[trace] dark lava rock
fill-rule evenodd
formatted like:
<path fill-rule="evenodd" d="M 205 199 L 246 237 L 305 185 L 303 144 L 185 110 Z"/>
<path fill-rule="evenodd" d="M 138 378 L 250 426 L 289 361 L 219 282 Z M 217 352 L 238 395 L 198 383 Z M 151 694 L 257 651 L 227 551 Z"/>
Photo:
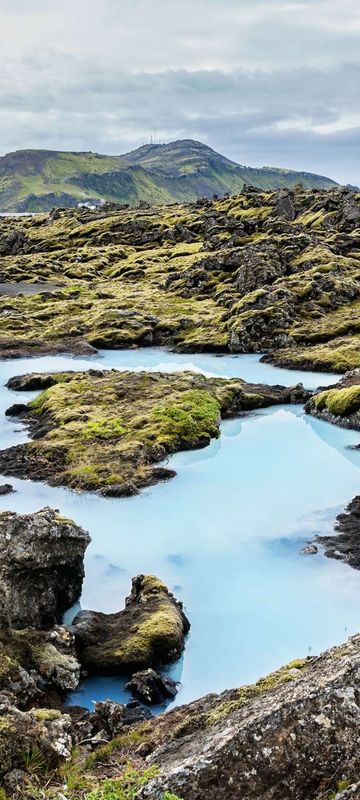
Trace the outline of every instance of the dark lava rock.
<path fill-rule="evenodd" d="M 145 708 L 135 701 L 125 705 L 106 700 L 106 701 L 96 703 L 94 712 L 91 716 L 91 721 L 95 730 L 105 730 L 106 734 L 112 737 L 116 736 L 120 733 L 122 729 L 134 724 L 151 719 L 152 715 L 149 709 Z"/>
<path fill-rule="evenodd" d="M 20 416 L 23 414 L 27 414 L 29 413 L 29 409 L 27 405 L 25 404 L 19 403 L 15 403 L 5 411 L 5 415 L 7 416 L 16 417 Z"/>
<path fill-rule="evenodd" d="M 125 687 L 142 702 L 148 705 L 163 704 L 167 699 L 176 697 L 178 689 L 175 681 L 169 678 L 163 677 L 153 669 L 149 669 L 135 673 Z"/>
<path fill-rule="evenodd" d="M 139 493 L 138 489 L 133 483 L 129 482 L 123 482 L 125 483 L 108 485 L 99 490 L 99 494 L 106 497 L 111 497 L 115 498 L 128 497 L 133 496 Z"/>
<path fill-rule="evenodd" d="M 12 231 L 11 233 L 0 238 L 0 256 L 16 255 L 20 253 L 25 253 L 28 251 L 30 242 L 22 230 Z"/>
<path fill-rule="evenodd" d="M 324 552 L 327 557 L 334 558 L 345 562 L 355 569 L 360 569 L 360 496 L 356 496 L 347 507 L 345 511 L 337 517 L 334 534 L 329 536 L 320 536 L 316 538 L 324 547 Z"/>
<path fill-rule="evenodd" d="M 46 508 L 39 512 L 27 515 L 6 512 L 0 513 L 0 617 L 15 629 L 30 626 L 37 628 L 49 628 L 61 619 L 61 614 L 79 598 L 84 574 L 83 558 L 85 550 L 90 541 L 89 534 L 73 522 L 61 517 L 52 509 Z"/>
<path fill-rule="evenodd" d="M 151 473 L 153 478 L 155 482 L 166 481 L 171 479 L 177 475 L 175 470 L 163 467 L 154 467 Z"/>
<path fill-rule="evenodd" d="M 42 391 L 55 385 L 58 381 L 58 377 L 56 374 L 48 373 L 33 373 L 15 376 L 14 376 L 9 379 L 6 385 L 8 389 L 18 391 L 35 391 L 37 390 Z M 67 376 L 69 381 L 77 373 L 71 372 L 63 374 Z M 11 407 L 15 408 L 16 406 Z"/>
<path fill-rule="evenodd" d="M 163 582 L 154 576 L 139 575 L 133 579 L 131 595 L 126 599 L 126 608 L 122 611 L 110 614 L 92 611 L 81 611 L 72 622 L 80 662 L 91 674 L 131 674 L 139 670 L 176 660 L 181 654 L 184 648 L 184 637 L 191 627 L 182 609 L 182 604 L 174 598 Z"/>
<path fill-rule="evenodd" d="M 0 496 L 10 494 L 14 492 L 13 486 L 10 484 L 1 484 L 0 487 Z"/>
<path fill-rule="evenodd" d="M 236 288 L 242 296 L 264 285 L 273 283 L 276 279 L 284 275 L 286 268 L 285 262 L 282 258 L 278 248 L 271 243 L 264 242 L 244 246 L 241 250 L 238 260 L 238 267 L 235 277 Z"/>
<path fill-rule="evenodd" d="M 293 198 L 294 198 L 293 193 L 285 190 L 279 193 L 279 197 L 276 203 L 274 210 L 274 214 L 277 216 L 290 221 L 294 220 L 296 216 L 296 212 Z"/>

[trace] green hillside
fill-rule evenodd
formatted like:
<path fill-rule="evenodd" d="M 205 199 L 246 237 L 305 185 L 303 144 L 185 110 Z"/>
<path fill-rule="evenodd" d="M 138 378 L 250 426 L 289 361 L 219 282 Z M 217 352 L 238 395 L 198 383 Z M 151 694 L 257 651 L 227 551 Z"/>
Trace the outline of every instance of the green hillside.
<path fill-rule="evenodd" d="M 192 201 L 202 197 L 237 193 L 247 184 L 265 190 L 287 187 L 291 188 L 300 183 L 306 188 L 329 188 L 335 185 L 334 181 L 319 175 L 267 167 L 255 168 L 241 166 L 221 155 L 202 143 L 190 140 L 180 140 L 169 144 L 159 145 L 146 145 L 122 156 L 109 156 L 88 152 L 67 152 L 40 150 L 22 150 L 0 157 L 0 210 L 4 212 L 13 211 L 44 211 L 56 206 L 73 207 L 80 203 L 103 200 L 129 204 L 134 207 L 141 202 L 160 203 Z"/>

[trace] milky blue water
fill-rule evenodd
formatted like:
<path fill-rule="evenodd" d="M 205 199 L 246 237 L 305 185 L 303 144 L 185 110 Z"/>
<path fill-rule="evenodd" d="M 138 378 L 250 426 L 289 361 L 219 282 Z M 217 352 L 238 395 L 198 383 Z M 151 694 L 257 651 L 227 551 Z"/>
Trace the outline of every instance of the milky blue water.
<path fill-rule="evenodd" d="M 0 508 L 30 513 L 50 504 L 89 530 L 93 539 L 86 556 L 86 574 L 80 606 L 109 612 L 120 609 L 129 590 L 132 576 L 143 571 L 159 575 L 183 602 L 192 625 L 183 659 L 169 669 L 169 673 L 182 683 L 175 703 L 187 702 L 209 691 L 217 691 L 249 682 L 292 659 L 321 651 L 360 629 L 360 573 L 334 560 L 300 554 L 304 544 L 316 534 L 332 531 L 336 515 L 360 488 L 360 453 L 348 447 L 359 442 L 360 435 L 305 416 L 300 406 L 279 406 L 221 424 L 221 438 L 202 450 L 177 454 L 169 460 L 178 473 L 176 479 L 150 488 L 137 497 L 124 499 L 103 498 L 12 478 L 16 494 L 0 498 Z M 4 411 L 12 402 L 28 400 L 34 394 L 10 392 L 2 387 L 10 376 L 24 372 L 96 367 L 126 369 L 193 369 L 216 375 L 238 376 L 251 381 L 290 384 L 301 381 L 309 388 L 332 383 L 337 376 L 278 369 L 259 363 L 259 356 L 174 355 L 157 349 L 102 352 L 88 360 L 63 357 L 27 359 L 0 362 L 0 435 L 2 448 L 27 439 L 22 426 L 4 418 Z M 121 678 L 93 678 L 68 700 L 91 707 L 92 701 L 109 697 L 123 702 L 129 698 Z"/>

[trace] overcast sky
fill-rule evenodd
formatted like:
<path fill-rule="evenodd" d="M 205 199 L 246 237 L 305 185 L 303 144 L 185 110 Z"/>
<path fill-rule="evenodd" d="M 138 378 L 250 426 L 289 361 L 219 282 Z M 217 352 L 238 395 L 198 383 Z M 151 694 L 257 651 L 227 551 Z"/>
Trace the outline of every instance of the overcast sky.
<path fill-rule="evenodd" d="M 345 183 L 360 183 L 360 0 L 0 0 L 0 152 L 33 147 L 53 149 L 90 150 L 116 154 L 125 152 L 149 140 L 154 127 L 158 142 L 187 137 L 199 139 L 242 164 L 281 166 L 323 173 Z"/>

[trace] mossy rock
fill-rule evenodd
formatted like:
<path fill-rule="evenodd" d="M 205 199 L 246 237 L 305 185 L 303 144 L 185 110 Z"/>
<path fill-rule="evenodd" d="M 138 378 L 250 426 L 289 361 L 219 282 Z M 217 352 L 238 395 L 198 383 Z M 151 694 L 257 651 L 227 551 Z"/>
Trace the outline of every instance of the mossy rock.
<path fill-rule="evenodd" d="M 155 466 L 169 454 L 182 450 L 206 446 L 211 439 L 219 437 L 221 418 L 268 405 L 307 399 L 305 390 L 247 384 L 243 381 L 234 379 L 210 378 L 190 372 L 168 374 L 160 373 L 101 371 L 86 372 L 51 374 L 51 385 L 29 404 L 27 418 L 35 441 L 0 452 L 0 468 L 2 473 L 46 481 L 54 485 L 67 485 L 74 489 L 98 491 L 113 496 L 125 496 L 136 493 L 140 488 L 171 477 L 175 473 Z M 13 385 L 25 389 L 32 380 L 31 376 L 13 378 Z"/>
<path fill-rule="evenodd" d="M 310 404 L 319 412 L 326 410 L 332 415 L 340 417 L 345 417 L 357 413 L 360 409 L 360 384 L 343 388 L 334 388 L 318 393 L 313 399 Z"/>
<path fill-rule="evenodd" d="M 138 670 L 163 664 L 178 659 L 184 648 L 184 637 L 188 633 L 190 625 L 183 611 L 181 603 L 174 598 L 163 582 L 154 576 L 146 576 L 140 575 L 133 579 L 131 595 L 127 598 L 124 610 L 114 614 L 104 614 L 99 612 L 81 611 L 72 622 L 80 662 L 92 674 L 130 674 Z"/>

